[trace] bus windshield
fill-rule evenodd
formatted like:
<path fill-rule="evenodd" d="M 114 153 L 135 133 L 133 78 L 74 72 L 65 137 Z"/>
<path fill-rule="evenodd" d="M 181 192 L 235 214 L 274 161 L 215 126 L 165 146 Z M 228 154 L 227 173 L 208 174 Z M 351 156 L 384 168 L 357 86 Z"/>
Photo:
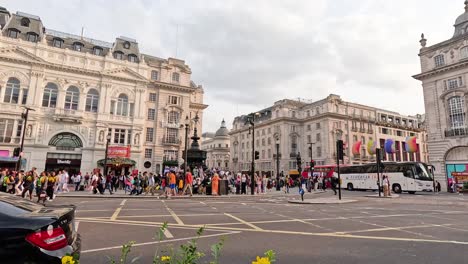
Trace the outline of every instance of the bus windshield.
<path fill-rule="evenodd" d="M 432 175 L 433 174 L 429 173 L 425 165 L 421 164 L 422 163 L 417 163 L 416 166 L 416 173 L 417 171 L 415 178 L 419 180 L 427 181 L 431 181 L 433 180 Z"/>

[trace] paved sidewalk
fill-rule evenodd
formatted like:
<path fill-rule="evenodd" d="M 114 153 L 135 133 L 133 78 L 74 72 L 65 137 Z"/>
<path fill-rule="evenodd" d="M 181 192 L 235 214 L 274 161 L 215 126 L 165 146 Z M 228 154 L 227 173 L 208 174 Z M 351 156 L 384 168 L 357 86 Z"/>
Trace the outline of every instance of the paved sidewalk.
<path fill-rule="evenodd" d="M 357 200 L 348 199 L 344 199 L 340 200 L 336 197 L 332 197 L 328 198 L 322 198 L 308 199 L 304 199 L 304 201 L 300 200 L 302 199 L 296 200 L 288 200 L 288 203 L 299 204 L 341 204 L 357 202 Z"/>

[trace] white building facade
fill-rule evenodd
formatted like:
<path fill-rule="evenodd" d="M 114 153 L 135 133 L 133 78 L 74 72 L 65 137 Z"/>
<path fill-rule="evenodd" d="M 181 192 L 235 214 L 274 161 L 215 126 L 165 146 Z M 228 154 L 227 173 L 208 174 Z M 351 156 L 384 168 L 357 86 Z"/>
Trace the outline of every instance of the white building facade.
<path fill-rule="evenodd" d="M 227 129 L 225 121 L 223 120 L 219 129 L 214 133 L 203 133 L 202 138 L 201 149 L 207 151 L 207 158 L 204 164 L 210 169 L 217 169 L 226 171 L 230 169 L 230 161 L 231 163 L 230 154 L 230 143 L 229 130 Z"/>
<path fill-rule="evenodd" d="M 14 148 L 19 146 L 23 128 L 21 115 L 26 107 L 32 108 L 26 125 L 22 169 L 37 167 L 39 171 L 66 168 L 75 171 L 88 172 L 103 165 L 107 138 L 110 137 L 109 147 L 129 147 L 130 158 L 113 160 L 112 168 L 119 172 L 135 169 L 160 172 L 165 162 L 180 164 L 184 141 L 183 123 L 186 116 L 191 119 L 198 113 L 199 119 L 203 119 L 203 111 L 207 106 L 203 104 L 203 88 L 191 82 L 191 69 L 181 60 L 171 58 L 163 59 L 140 53 L 136 40 L 120 36 L 112 43 L 90 39 L 44 28 L 40 17 L 19 12 L 12 14 L 2 7 L 0 13 L 1 34 L 0 39 L 0 124 L 0 156 L 11 156 Z M 203 122 L 198 122 L 199 130 Z"/>
<path fill-rule="evenodd" d="M 371 140 L 376 142 L 377 146 L 383 148 L 386 139 L 391 139 L 395 141 L 395 153 L 384 155 L 384 161 L 420 161 L 424 162 L 428 160 L 425 131 L 423 130 L 422 117 L 405 116 L 394 112 L 349 102 L 342 100 L 340 96 L 331 94 L 326 98 L 315 102 L 309 101 L 283 100 L 275 102 L 273 106 L 259 111 L 259 115 L 255 123 L 255 150 L 259 152 L 259 158 L 255 163 L 256 171 L 261 171 L 273 175 L 276 171 L 276 157 L 277 151 L 280 160 L 279 171 L 288 174 L 297 174 L 296 157 L 300 152 L 304 166 L 308 166 L 312 159 L 318 165 L 329 165 L 336 164 L 336 140 L 342 139 L 348 147 L 345 151 L 345 164 L 360 164 L 375 162 L 375 155 L 370 155 L 366 149 L 366 144 Z M 252 137 L 246 115 L 235 117 L 230 135 L 231 143 L 231 169 L 235 171 L 249 171 L 251 167 L 252 155 Z M 407 137 L 417 137 L 418 149 L 417 153 L 407 153 L 403 144 Z M 352 154 L 352 146 L 359 143 L 359 154 Z"/>
<path fill-rule="evenodd" d="M 413 77 L 422 82 L 426 112 L 428 140 L 430 157 L 430 163 L 435 166 L 436 178 L 445 190 L 452 182 L 454 173 L 465 173 L 468 177 L 468 128 L 467 124 L 468 94 L 467 82 L 468 74 L 468 2 L 465 1 L 465 12 L 458 17 L 455 22 L 455 31 L 451 39 L 427 47 L 427 41 L 423 34 L 420 42 L 422 47 L 419 54 L 421 66 L 421 72 Z"/>

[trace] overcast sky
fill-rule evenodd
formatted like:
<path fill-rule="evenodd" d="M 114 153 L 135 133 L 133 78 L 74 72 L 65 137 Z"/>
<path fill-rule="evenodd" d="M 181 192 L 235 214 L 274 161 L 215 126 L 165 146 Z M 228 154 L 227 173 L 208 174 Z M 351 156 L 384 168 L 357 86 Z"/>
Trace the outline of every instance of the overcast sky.
<path fill-rule="evenodd" d="M 230 127 L 235 116 L 264 108 L 283 98 L 300 98 L 318 100 L 332 93 L 341 95 L 344 100 L 375 106 L 405 114 L 424 113 L 423 93 L 420 83 L 410 77 L 420 72 L 418 55 L 420 35 L 424 32 L 429 46 L 452 37 L 454 20 L 464 11 L 463 0 L 249 0 L 222 0 L 218 1 L 200 0 L 88 0 L 0 0 L 1 4 L 11 12 L 22 11 L 40 16 L 46 28 L 79 34 L 84 26 L 84 36 L 112 42 L 118 36 L 126 36 L 137 39 L 143 52 L 164 58 L 173 57 L 183 58 L 193 71 L 192 79 L 198 84 L 202 84 L 205 90 L 205 103 L 211 105 L 205 112 L 203 131 L 215 131 L 224 117 Z"/>

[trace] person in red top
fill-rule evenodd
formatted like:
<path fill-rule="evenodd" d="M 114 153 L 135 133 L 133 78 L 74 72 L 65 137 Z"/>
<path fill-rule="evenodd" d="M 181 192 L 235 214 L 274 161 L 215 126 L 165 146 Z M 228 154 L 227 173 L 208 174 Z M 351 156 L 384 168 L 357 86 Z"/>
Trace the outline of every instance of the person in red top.
<path fill-rule="evenodd" d="M 192 186 L 193 184 L 193 177 L 190 171 L 190 169 L 187 169 L 185 176 L 185 186 L 183 190 L 183 194 L 185 195 L 188 188 L 190 191 L 190 196 L 193 196 Z"/>

